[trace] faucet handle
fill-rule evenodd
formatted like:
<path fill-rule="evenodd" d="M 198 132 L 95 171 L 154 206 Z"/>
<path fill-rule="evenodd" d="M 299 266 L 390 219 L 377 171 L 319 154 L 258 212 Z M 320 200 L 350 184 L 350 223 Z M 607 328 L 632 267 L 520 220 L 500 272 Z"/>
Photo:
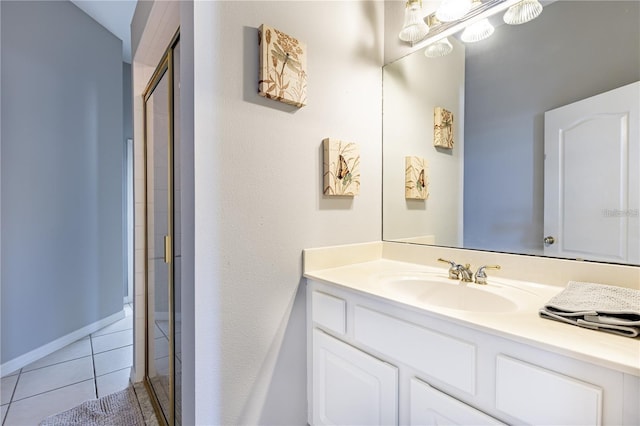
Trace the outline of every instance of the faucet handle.
<path fill-rule="evenodd" d="M 436 259 L 440 262 L 447 263 L 449 263 L 452 267 L 456 266 L 456 263 L 452 261 L 441 258 Z"/>
<path fill-rule="evenodd" d="M 501 269 L 500 265 L 485 265 L 480 267 L 479 267 L 475 275 L 475 283 L 480 284 L 487 284 L 487 275 L 485 271 L 485 269 L 494 269 L 498 270 Z"/>
<path fill-rule="evenodd" d="M 460 267 L 462 267 L 455 262 L 441 258 L 436 259 L 440 262 L 449 263 L 450 267 L 448 271 L 449 277 L 450 279 L 454 279 L 456 280 L 460 278 Z"/>

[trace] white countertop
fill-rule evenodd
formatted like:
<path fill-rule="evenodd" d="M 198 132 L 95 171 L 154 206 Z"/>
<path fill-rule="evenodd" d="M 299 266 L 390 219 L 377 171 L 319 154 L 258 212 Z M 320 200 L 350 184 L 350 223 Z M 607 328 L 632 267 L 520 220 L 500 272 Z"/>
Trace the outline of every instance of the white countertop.
<path fill-rule="evenodd" d="M 487 271 L 489 275 L 487 291 L 504 295 L 517 304 L 517 308 L 509 312 L 484 312 L 457 310 L 426 303 L 409 294 L 397 291 L 387 285 L 383 285 L 381 278 L 395 275 L 428 273 L 446 277 L 448 269 L 381 258 L 371 260 L 359 259 L 354 263 L 305 271 L 304 276 L 309 279 L 339 286 L 421 310 L 427 314 L 502 337 L 548 350 L 633 375 L 640 376 L 640 338 L 631 338 L 604 332 L 585 329 L 567 324 L 541 318 L 537 312 L 550 298 L 561 291 L 563 287 L 547 285 L 492 276 L 491 271 Z M 480 286 L 469 282 L 469 286 Z"/>

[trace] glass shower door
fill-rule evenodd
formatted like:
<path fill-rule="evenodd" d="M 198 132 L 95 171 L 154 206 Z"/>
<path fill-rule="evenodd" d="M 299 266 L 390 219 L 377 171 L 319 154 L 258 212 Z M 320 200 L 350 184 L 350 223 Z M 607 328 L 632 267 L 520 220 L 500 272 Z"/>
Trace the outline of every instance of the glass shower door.
<path fill-rule="evenodd" d="M 181 346 L 181 268 L 182 264 L 181 239 L 181 191 L 180 178 L 181 174 L 180 163 L 181 142 L 180 135 L 180 68 L 179 64 L 180 46 L 179 41 L 174 47 L 171 68 L 173 72 L 173 133 L 174 137 L 173 144 L 173 201 L 174 209 L 173 232 L 174 241 L 173 248 L 174 281 L 173 286 L 173 342 L 174 388 L 174 418 L 176 426 L 181 424 L 181 404 L 182 398 L 181 377 L 181 359 L 182 355 Z"/>
<path fill-rule="evenodd" d="M 169 93 L 168 74 L 165 70 L 146 102 L 147 216 L 147 378 L 164 416 L 168 422 L 171 417 L 171 408 L 170 323 L 169 291 L 172 285 L 171 236 L 172 209 L 170 188 L 171 184 L 169 125 Z"/>
<path fill-rule="evenodd" d="M 146 256 L 147 274 L 146 297 L 146 382 L 158 412 L 163 418 L 165 424 L 179 424 L 180 410 L 180 397 L 176 398 L 176 382 L 179 392 L 180 374 L 179 361 L 180 351 L 180 327 L 179 312 L 180 301 L 174 297 L 180 293 L 180 205 L 179 162 L 176 158 L 179 154 L 179 115 L 175 115 L 174 105 L 179 105 L 179 74 L 173 65 L 177 63 L 178 43 L 176 39 L 155 72 L 144 95 L 146 192 Z"/>

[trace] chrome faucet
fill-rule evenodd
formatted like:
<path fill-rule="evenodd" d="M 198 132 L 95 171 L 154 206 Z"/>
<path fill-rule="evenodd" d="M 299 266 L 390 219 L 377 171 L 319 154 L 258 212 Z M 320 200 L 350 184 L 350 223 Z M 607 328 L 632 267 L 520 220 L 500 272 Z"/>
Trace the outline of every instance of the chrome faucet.
<path fill-rule="evenodd" d="M 446 259 L 439 258 L 438 261 L 446 263 L 450 265 L 448 272 L 450 279 L 460 280 L 464 282 L 473 282 L 473 273 L 469 264 L 463 265 L 457 263 Z"/>
<path fill-rule="evenodd" d="M 475 283 L 483 285 L 487 284 L 487 275 L 485 271 L 485 269 L 497 269 L 497 270 L 501 269 L 500 265 L 485 265 L 477 269 L 475 276 Z"/>
<path fill-rule="evenodd" d="M 460 269 L 460 275 L 461 281 L 466 282 L 473 282 L 473 273 L 471 270 L 471 265 L 469 264 L 465 264 L 464 266 L 460 265 L 458 265 Z"/>
<path fill-rule="evenodd" d="M 487 275 L 484 269 L 494 269 L 498 270 L 501 269 L 500 265 L 485 265 L 478 268 L 477 272 L 473 274 L 470 264 L 461 265 L 449 260 L 439 258 L 438 261 L 450 264 L 450 267 L 448 271 L 449 279 L 460 280 L 463 282 L 475 282 L 476 284 L 487 285 Z"/>

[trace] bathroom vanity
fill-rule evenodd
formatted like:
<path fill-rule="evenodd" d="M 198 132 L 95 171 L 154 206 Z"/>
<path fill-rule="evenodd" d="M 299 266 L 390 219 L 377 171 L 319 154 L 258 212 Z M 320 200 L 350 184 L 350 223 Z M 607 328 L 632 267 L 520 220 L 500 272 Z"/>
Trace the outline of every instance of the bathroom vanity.
<path fill-rule="evenodd" d="M 360 425 L 491 424 L 640 425 L 640 340 L 580 328 L 540 318 L 537 312 L 562 286 L 490 276 L 486 286 L 449 280 L 446 268 L 401 261 L 372 253 L 347 259 L 343 253 L 305 251 L 305 276 L 307 280 L 308 402 L 308 423 L 314 425 L 343 424 Z"/>
<path fill-rule="evenodd" d="M 462 43 L 462 37 L 450 36 L 448 56 L 425 59 L 425 44 L 441 41 L 432 27 L 425 42 L 403 47 L 395 39 L 403 21 L 385 14 L 385 34 L 392 34 L 396 43 L 386 43 L 383 73 L 383 105 L 382 242 L 304 251 L 304 275 L 307 279 L 308 419 L 309 425 L 433 424 L 640 425 L 640 339 L 591 330 L 540 318 L 538 311 L 572 280 L 640 289 L 638 213 L 638 149 L 637 48 L 637 9 L 633 2 L 550 2 L 539 20 L 525 26 L 497 25 L 491 43 Z M 488 271 L 487 285 L 451 281 L 438 257 L 477 267 L 500 264 L 501 271 Z M 589 29 L 605 24 L 625 30 L 625 37 L 616 38 L 617 49 L 599 49 L 609 54 L 602 67 L 619 69 L 619 76 L 593 67 L 592 51 L 607 39 Z M 453 149 L 436 143 L 437 113 L 442 107 L 452 114 Z M 428 200 L 407 197 L 406 188 L 417 187 L 422 176 L 428 191 Z M 593 138 L 595 149 L 588 151 L 586 141 Z"/>

